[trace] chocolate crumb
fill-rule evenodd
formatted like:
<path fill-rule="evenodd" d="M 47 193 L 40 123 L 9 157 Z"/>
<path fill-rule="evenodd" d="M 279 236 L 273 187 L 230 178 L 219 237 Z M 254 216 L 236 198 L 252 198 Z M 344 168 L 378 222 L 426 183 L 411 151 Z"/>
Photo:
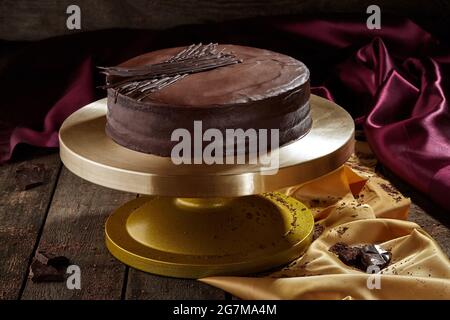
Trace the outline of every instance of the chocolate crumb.
<path fill-rule="evenodd" d="M 348 229 L 348 227 L 339 227 L 336 231 L 339 235 L 340 236 L 344 235 L 345 233 Z"/>
<path fill-rule="evenodd" d="M 30 189 L 42 185 L 45 181 L 46 170 L 44 164 L 29 164 L 20 166 L 16 169 L 15 176 L 16 188 L 21 191 L 29 190 Z"/>

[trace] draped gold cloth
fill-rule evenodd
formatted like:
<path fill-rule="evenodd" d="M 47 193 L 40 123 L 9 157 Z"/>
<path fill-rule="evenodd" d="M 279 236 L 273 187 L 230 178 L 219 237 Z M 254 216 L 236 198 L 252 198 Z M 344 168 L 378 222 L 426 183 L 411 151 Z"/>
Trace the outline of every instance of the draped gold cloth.
<path fill-rule="evenodd" d="M 322 233 L 311 245 L 303 256 L 286 267 L 269 275 L 257 277 L 210 277 L 199 280 L 218 287 L 242 299 L 450 299 L 450 261 L 434 240 L 416 224 L 406 221 L 411 200 L 404 197 L 391 186 L 389 182 L 377 175 L 371 170 L 356 164 L 354 158 L 347 165 L 327 175 L 303 185 L 285 191 L 310 207 L 315 217 L 317 230 L 323 229 Z M 343 242 L 350 245 L 373 243 L 378 244 L 392 252 L 392 262 L 377 275 L 364 272 L 344 264 L 329 248 L 337 242 Z"/>

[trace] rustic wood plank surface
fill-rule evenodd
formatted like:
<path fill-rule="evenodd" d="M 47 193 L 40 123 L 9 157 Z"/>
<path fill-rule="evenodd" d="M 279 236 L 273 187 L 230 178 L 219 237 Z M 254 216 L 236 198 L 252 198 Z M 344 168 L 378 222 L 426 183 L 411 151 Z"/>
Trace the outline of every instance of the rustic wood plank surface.
<path fill-rule="evenodd" d="M 1 246 L 0 255 L 0 299 L 15 299 L 19 297 L 22 285 L 26 278 L 30 258 L 32 254 L 47 212 L 48 205 L 51 200 L 61 165 L 58 154 L 54 153 L 49 155 L 45 154 L 36 155 L 31 159 L 20 159 L 13 163 L 0 166 L 0 242 Z M 20 191 L 16 189 L 15 176 L 16 169 L 21 165 L 26 163 L 31 164 L 44 164 L 48 171 L 44 184 L 26 191 Z"/>
<path fill-rule="evenodd" d="M 95 185 L 79 178 L 63 167 L 37 250 L 47 250 L 55 254 L 66 256 L 81 269 L 81 290 L 68 290 L 65 282 L 59 283 L 34 283 L 28 279 L 21 299 L 121 299 L 125 273 L 125 266 L 111 256 L 104 245 L 104 223 L 113 210 L 125 202 L 136 197 L 136 195 L 112 190 Z"/>
<path fill-rule="evenodd" d="M 211 299 L 220 300 L 224 300 L 226 296 L 225 292 L 221 290 L 202 283 L 196 280 L 184 279 L 177 279 L 158 276 L 149 274 L 130 268 L 128 276 L 128 280 L 126 292 L 126 299 L 135 299 L 139 300 L 148 299 L 153 299 L 162 300 L 160 299 L 174 300 L 178 299 L 183 300 L 207 300 Z"/>

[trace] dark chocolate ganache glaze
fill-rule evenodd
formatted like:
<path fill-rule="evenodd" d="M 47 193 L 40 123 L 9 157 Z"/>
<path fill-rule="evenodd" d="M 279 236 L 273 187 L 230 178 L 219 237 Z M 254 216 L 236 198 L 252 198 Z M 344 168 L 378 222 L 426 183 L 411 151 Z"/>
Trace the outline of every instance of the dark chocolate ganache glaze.
<path fill-rule="evenodd" d="M 189 75 L 170 85 L 154 92 L 140 101 L 120 93 L 116 96 L 116 89 L 108 88 L 108 105 L 106 132 L 115 142 L 127 148 L 142 152 L 166 157 L 171 155 L 171 149 L 179 142 L 170 140 L 174 129 L 184 128 L 193 134 L 194 121 L 202 121 L 202 129 L 217 128 L 225 135 L 225 129 L 279 129 L 279 146 L 300 138 L 310 130 L 312 124 L 309 102 L 310 94 L 309 71 L 303 63 L 291 57 L 267 50 L 234 45 L 219 45 L 217 49 L 232 53 L 242 61 L 239 63 Z M 180 47 L 161 50 L 141 55 L 122 63 L 120 67 L 131 67 L 164 62 L 185 48 Z M 113 77 L 106 80 L 112 82 Z"/>

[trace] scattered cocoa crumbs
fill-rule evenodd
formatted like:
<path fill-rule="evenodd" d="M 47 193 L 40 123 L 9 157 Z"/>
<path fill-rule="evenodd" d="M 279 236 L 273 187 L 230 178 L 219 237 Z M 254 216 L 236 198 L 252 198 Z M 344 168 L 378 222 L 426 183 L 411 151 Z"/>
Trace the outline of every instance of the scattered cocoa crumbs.
<path fill-rule="evenodd" d="M 21 191 L 25 191 L 43 184 L 45 181 L 46 171 L 47 171 L 44 164 L 26 164 L 20 166 L 16 169 L 15 176 L 16 188 Z"/>
<path fill-rule="evenodd" d="M 393 200 L 397 203 L 401 201 L 402 199 L 402 197 L 399 191 L 398 191 L 392 186 L 388 184 L 384 183 L 380 183 L 379 185 L 388 195 L 392 197 Z"/>
<path fill-rule="evenodd" d="M 351 168 L 358 170 L 362 172 L 373 174 L 373 170 L 368 167 L 363 166 L 355 164 L 350 164 Z"/>
<path fill-rule="evenodd" d="M 392 186 L 388 184 L 384 183 L 381 183 L 379 184 L 381 188 L 389 194 L 392 195 L 396 195 L 400 193 Z"/>
<path fill-rule="evenodd" d="M 322 234 L 324 230 L 324 226 L 321 224 L 317 223 L 314 225 L 313 240 L 313 241 L 317 239 Z"/>

